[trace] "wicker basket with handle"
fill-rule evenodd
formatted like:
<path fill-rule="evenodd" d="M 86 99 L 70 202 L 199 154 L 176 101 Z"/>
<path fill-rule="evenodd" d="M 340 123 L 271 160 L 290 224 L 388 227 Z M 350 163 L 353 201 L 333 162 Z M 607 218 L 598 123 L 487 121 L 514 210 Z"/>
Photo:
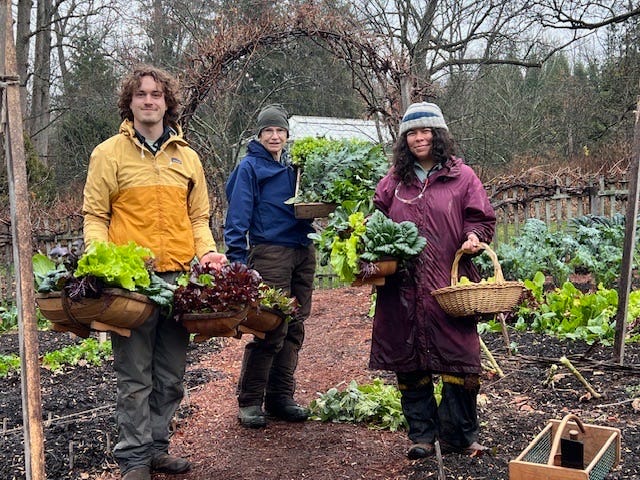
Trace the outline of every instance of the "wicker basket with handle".
<path fill-rule="evenodd" d="M 42 315 L 52 323 L 52 330 L 64 332 L 68 331 L 86 339 L 90 334 L 90 330 L 103 331 L 112 331 L 124 336 L 130 336 L 130 330 L 138 327 L 150 317 L 157 305 L 146 296 L 139 293 L 117 288 L 105 288 L 99 298 L 82 298 L 74 302 L 63 292 L 37 293 L 35 299 Z"/>
<path fill-rule="evenodd" d="M 524 283 L 517 281 L 505 281 L 495 252 L 485 243 L 479 244 L 490 257 L 494 266 L 495 283 L 473 284 L 458 285 L 458 263 L 464 252 L 460 249 L 456 253 L 452 267 L 451 276 L 451 286 L 442 288 L 431 292 L 446 313 L 455 317 L 461 317 L 482 314 L 493 314 L 510 311 L 518 304 L 524 288 Z"/>

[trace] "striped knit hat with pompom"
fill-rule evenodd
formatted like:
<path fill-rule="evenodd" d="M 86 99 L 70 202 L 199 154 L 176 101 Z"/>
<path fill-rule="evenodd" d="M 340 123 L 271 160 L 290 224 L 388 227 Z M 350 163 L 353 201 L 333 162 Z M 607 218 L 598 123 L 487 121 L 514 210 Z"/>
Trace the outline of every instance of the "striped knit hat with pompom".
<path fill-rule="evenodd" d="M 448 130 L 446 123 L 441 110 L 435 103 L 421 102 L 411 104 L 406 111 L 401 121 L 399 128 L 399 134 L 400 136 L 412 129 L 421 128 L 442 128 Z"/>

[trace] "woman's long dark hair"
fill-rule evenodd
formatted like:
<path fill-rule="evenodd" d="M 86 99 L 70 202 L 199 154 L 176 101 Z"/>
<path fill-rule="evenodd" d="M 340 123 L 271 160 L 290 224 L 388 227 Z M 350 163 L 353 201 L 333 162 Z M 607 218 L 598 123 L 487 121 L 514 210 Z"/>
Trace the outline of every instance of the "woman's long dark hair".
<path fill-rule="evenodd" d="M 415 155 L 409 150 L 406 137 L 406 132 L 397 139 L 393 152 L 393 163 L 395 173 L 403 183 L 408 184 L 412 183 L 416 178 L 414 167 L 416 159 Z M 431 128 L 433 134 L 432 145 L 432 153 L 434 160 L 438 163 L 443 164 L 455 154 L 455 143 L 448 130 L 441 128 Z"/>

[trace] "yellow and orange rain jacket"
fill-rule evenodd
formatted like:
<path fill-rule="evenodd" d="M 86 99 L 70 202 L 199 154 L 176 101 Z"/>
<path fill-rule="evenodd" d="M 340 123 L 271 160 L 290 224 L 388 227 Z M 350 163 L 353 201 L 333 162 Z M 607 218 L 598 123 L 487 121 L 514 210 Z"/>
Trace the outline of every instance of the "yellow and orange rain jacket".
<path fill-rule="evenodd" d="M 83 212 L 84 218 L 84 238 L 86 246 L 95 241 L 108 241 L 118 244 L 125 244 L 133 240 L 139 245 L 151 249 L 155 256 L 155 271 L 187 271 L 194 256 L 201 257 L 208 252 L 217 250 L 209 225 L 210 212 L 208 191 L 203 168 L 198 155 L 186 142 L 179 127 L 160 148 L 155 155 L 136 138 L 132 122 L 125 119 L 120 126 L 119 133 L 100 144 L 92 151 L 84 192 Z"/>

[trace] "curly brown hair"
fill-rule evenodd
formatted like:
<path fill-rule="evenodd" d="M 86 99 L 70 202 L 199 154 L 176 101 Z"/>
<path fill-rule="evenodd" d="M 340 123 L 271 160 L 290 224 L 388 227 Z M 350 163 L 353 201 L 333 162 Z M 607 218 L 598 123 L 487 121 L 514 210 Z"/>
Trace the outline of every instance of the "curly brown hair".
<path fill-rule="evenodd" d="M 146 64 L 142 64 L 135 67 L 133 71 L 122 80 L 119 96 L 118 103 L 121 119 L 133 121 L 133 113 L 130 106 L 135 91 L 140 87 L 142 78 L 146 76 L 152 77 L 156 82 L 162 86 L 167 110 L 164 116 L 164 125 L 175 125 L 179 116 L 180 104 L 181 100 L 178 80 L 165 70 Z"/>
<path fill-rule="evenodd" d="M 416 159 L 414 155 L 409 149 L 406 137 L 406 132 L 397 139 L 393 149 L 393 160 L 394 172 L 404 184 L 409 184 L 417 178 L 415 172 L 414 166 Z M 448 130 L 441 128 L 431 128 L 433 134 L 432 145 L 432 154 L 436 163 L 443 164 L 455 154 L 455 143 Z"/>

